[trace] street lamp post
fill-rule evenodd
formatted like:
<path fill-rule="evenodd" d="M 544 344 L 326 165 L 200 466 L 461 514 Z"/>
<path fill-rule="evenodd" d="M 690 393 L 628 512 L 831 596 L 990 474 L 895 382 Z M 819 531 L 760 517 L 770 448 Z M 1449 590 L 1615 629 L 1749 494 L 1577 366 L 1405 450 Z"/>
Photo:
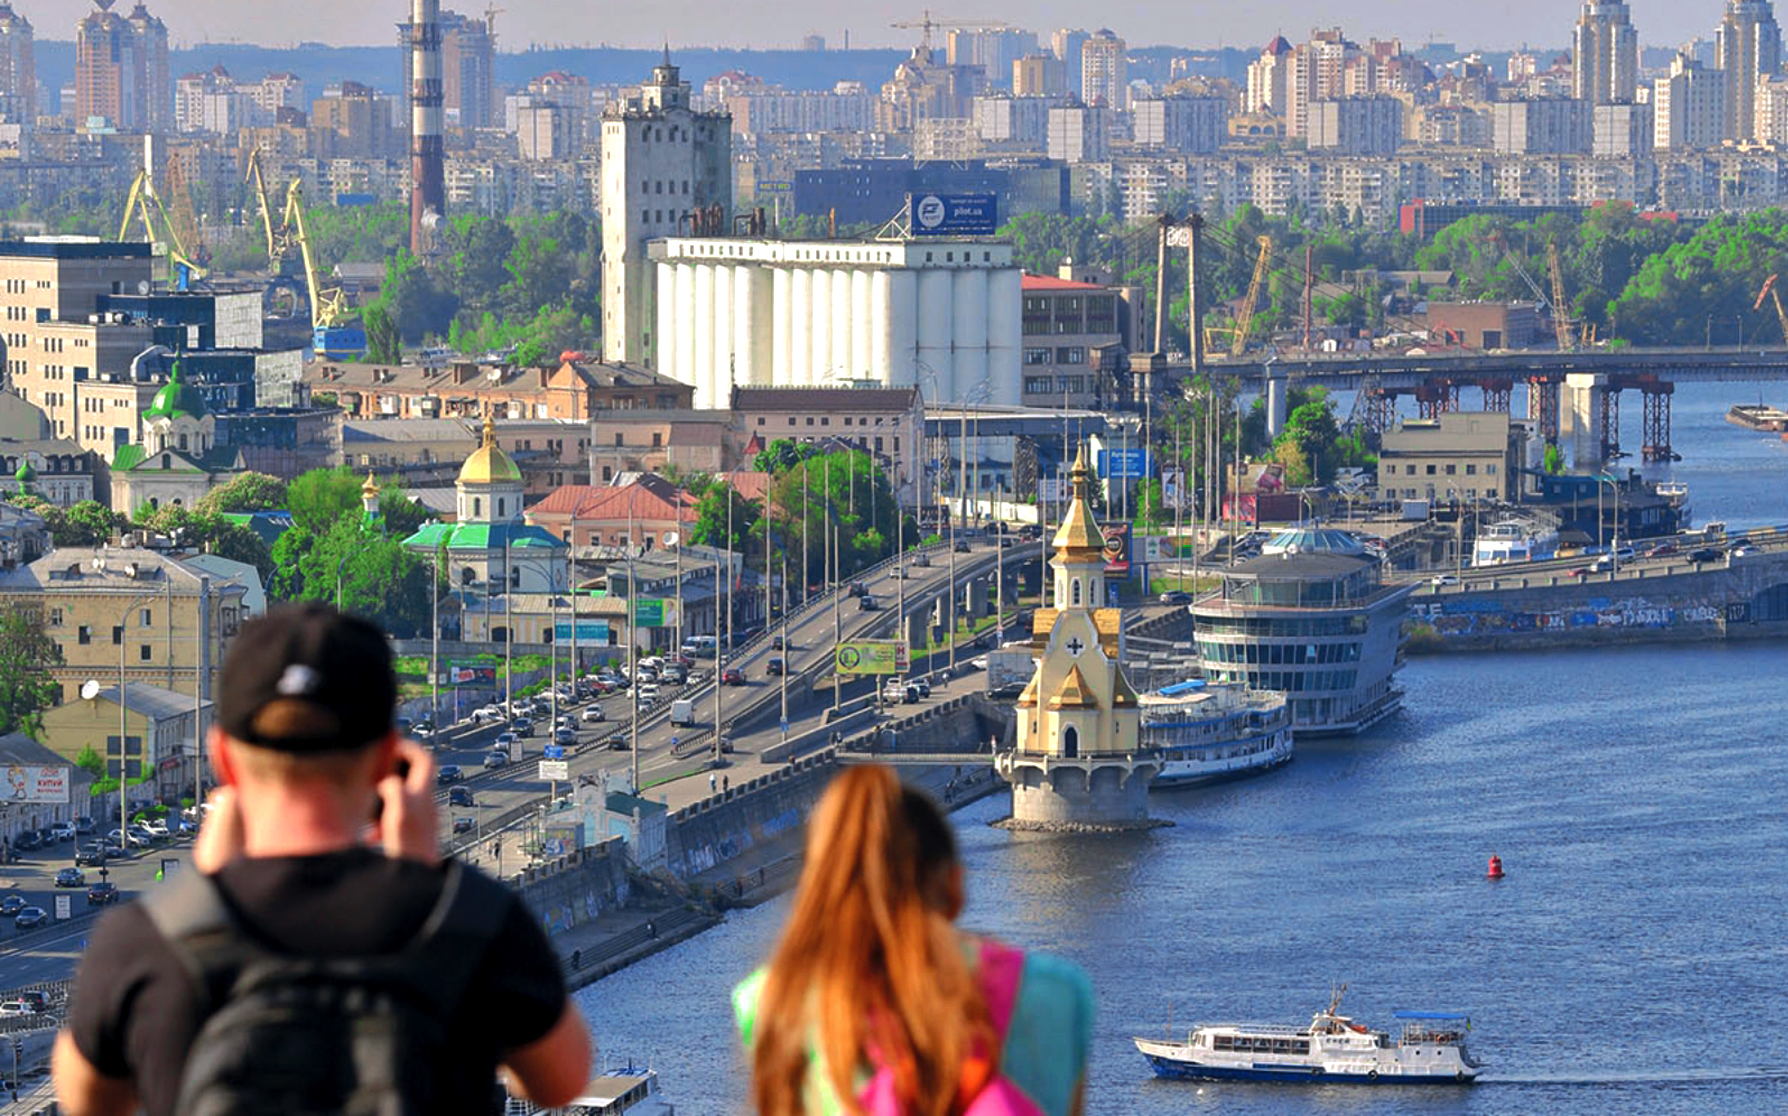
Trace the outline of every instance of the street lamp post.
<path fill-rule="evenodd" d="M 139 595 L 131 600 L 120 615 L 118 627 L 119 661 L 119 676 L 118 699 L 120 724 L 119 741 L 118 782 L 120 829 L 120 853 L 127 853 L 129 846 L 127 788 L 128 724 L 126 657 L 128 618 L 132 611 L 155 598 L 155 593 Z M 148 729 L 146 726 L 140 762 L 146 762 L 148 757 Z M 172 616 L 169 621 L 171 629 Z"/>

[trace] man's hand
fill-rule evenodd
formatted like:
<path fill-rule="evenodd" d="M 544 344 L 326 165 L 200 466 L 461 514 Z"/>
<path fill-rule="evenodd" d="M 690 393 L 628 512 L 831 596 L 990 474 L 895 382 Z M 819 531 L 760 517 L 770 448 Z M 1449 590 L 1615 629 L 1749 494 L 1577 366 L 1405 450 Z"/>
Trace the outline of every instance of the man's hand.
<path fill-rule="evenodd" d="M 400 738 L 397 745 L 397 765 L 402 774 L 394 773 L 383 778 L 376 787 L 383 807 L 377 827 L 378 839 L 388 856 L 412 858 L 432 866 L 440 862 L 438 811 L 434 800 L 436 765 L 430 753 L 415 741 Z"/>
<path fill-rule="evenodd" d="M 208 797 L 209 810 L 204 811 L 200 830 L 192 848 L 192 861 L 195 868 L 203 874 L 214 875 L 228 862 L 243 852 L 246 839 L 237 793 L 233 787 L 222 786 L 213 790 Z"/>

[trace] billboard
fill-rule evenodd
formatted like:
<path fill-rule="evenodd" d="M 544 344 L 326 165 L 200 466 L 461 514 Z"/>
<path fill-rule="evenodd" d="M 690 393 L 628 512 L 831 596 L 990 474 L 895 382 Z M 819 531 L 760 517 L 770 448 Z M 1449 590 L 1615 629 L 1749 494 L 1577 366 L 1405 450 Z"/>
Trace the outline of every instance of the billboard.
<path fill-rule="evenodd" d="M 9 803 L 42 804 L 66 804 L 70 802 L 71 767 L 63 765 L 44 766 L 32 765 L 8 765 L 5 769 L 5 783 L 0 789 L 0 800 Z"/>
<path fill-rule="evenodd" d="M 1112 478 L 1137 479 L 1151 475 L 1151 462 L 1145 449 L 1139 448 L 1128 448 L 1118 450 L 1102 449 L 1097 452 L 1097 470 L 1102 477 Z"/>
<path fill-rule="evenodd" d="M 941 193 L 908 194 L 908 216 L 912 236 L 993 236 L 997 226 L 997 196 L 990 193 L 959 194 Z"/>
<path fill-rule="evenodd" d="M 1130 574 L 1131 555 L 1130 549 L 1131 537 L 1131 525 L 1127 523 L 1104 524 L 1103 529 L 1105 540 L 1104 550 L 1107 560 L 1105 571 L 1108 575 L 1126 579 Z"/>
<path fill-rule="evenodd" d="M 576 626 L 576 641 L 604 644 L 609 642 L 609 625 L 607 620 L 578 620 Z M 554 643 L 569 643 L 573 641 L 572 624 L 569 620 L 555 621 L 554 632 Z"/>
<path fill-rule="evenodd" d="M 908 644 L 904 641 L 888 640 L 859 640 L 839 643 L 836 653 L 837 673 L 851 675 L 875 674 L 880 675 L 903 673 L 910 668 Z"/>
<path fill-rule="evenodd" d="M 474 664 L 450 664 L 444 673 L 444 681 L 450 685 L 495 685 L 497 678 L 497 669 L 496 665 Z"/>
<path fill-rule="evenodd" d="M 667 614 L 673 613 L 675 609 L 668 607 L 664 599 L 637 598 L 633 602 L 633 627 L 663 627 L 668 625 Z"/>

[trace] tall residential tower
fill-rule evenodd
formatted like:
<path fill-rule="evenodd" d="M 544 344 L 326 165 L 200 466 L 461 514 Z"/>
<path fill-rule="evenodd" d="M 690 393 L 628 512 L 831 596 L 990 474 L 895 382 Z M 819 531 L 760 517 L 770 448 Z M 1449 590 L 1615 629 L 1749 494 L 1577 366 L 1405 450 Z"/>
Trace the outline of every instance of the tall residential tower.
<path fill-rule="evenodd" d="M 173 106 L 168 64 L 168 38 L 166 26 L 139 2 L 127 18 L 112 12 L 113 0 L 95 0 L 96 8 L 76 25 L 76 125 L 83 128 L 90 122 L 122 132 L 167 132 L 173 129 Z"/>
<path fill-rule="evenodd" d="M 1781 34 L 1769 0 L 1728 0 L 1726 11 L 1716 32 L 1717 66 L 1725 72 L 1722 132 L 1724 138 L 1747 142 L 1760 138 L 1755 120 L 1758 79 L 1775 75 L 1781 65 Z"/>
<path fill-rule="evenodd" d="M 34 123 L 36 111 L 35 96 L 36 77 L 33 26 L 23 15 L 15 13 L 10 2 L 0 0 L 0 119 L 30 128 Z"/>
<path fill-rule="evenodd" d="M 1638 41 L 1636 29 L 1632 26 L 1628 7 L 1624 0 L 1586 0 L 1573 33 L 1573 97 L 1596 104 L 1624 104 L 1634 102 L 1638 75 Z"/>

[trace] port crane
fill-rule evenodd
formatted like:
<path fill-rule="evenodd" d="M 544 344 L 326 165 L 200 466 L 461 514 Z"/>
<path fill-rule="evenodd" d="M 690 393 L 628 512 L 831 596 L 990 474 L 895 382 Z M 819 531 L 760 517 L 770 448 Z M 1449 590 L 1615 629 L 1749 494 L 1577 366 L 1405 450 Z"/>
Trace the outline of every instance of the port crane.
<path fill-rule="evenodd" d="M 1256 240 L 1258 251 L 1247 290 L 1231 325 L 1205 327 L 1205 343 L 1207 351 L 1215 349 L 1219 340 L 1227 335 L 1229 356 L 1238 357 L 1244 353 L 1256 308 L 1262 291 L 1272 252 L 1273 241 L 1270 235 L 1259 235 Z"/>
<path fill-rule="evenodd" d="M 301 179 L 294 179 L 288 187 L 285 208 L 279 228 L 297 250 L 302 263 L 310 304 L 313 334 L 313 349 L 318 355 L 331 359 L 352 359 L 365 353 L 367 344 L 364 328 L 349 311 L 344 292 L 340 286 L 325 287 L 320 279 L 305 221 Z M 268 233 L 270 244 L 277 246 L 281 243 L 277 229 Z"/>
<path fill-rule="evenodd" d="M 177 291 L 187 291 L 207 277 L 209 271 L 188 256 L 171 216 L 156 191 L 147 169 L 138 172 L 130 187 L 116 240 L 125 241 L 134 222 L 140 222 L 144 237 L 153 246 L 160 246 L 168 256 L 170 279 Z"/>
<path fill-rule="evenodd" d="M 1779 275 L 1772 273 L 1765 281 L 1753 305 L 1753 311 L 1760 310 L 1766 297 L 1773 301 L 1773 305 L 1783 332 L 1784 344 L 1788 344 L 1788 310 L 1785 310 L 1777 288 Z"/>
<path fill-rule="evenodd" d="M 1548 270 L 1552 293 L 1553 317 L 1558 349 L 1563 352 L 1573 349 L 1572 324 L 1565 311 L 1567 304 L 1560 258 L 1555 240 L 1549 240 L 1547 246 Z"/>

